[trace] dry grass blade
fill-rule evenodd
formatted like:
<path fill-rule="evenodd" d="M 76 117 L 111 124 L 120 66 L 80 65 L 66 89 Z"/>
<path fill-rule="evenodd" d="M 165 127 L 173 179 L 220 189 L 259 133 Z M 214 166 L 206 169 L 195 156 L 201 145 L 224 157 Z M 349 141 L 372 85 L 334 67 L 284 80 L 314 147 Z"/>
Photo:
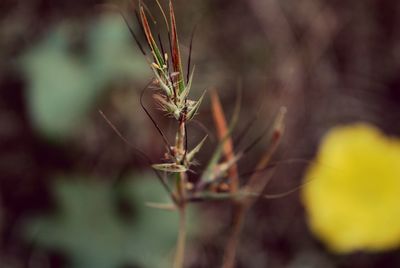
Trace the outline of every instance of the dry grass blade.
<path fill-rule="evenodd" d="M 219 161 L 223 153 L 223 149 L 224 141 L 230 137 L 233 130 L 236 125 L 239 116 L 240 110 L 241 98 L 239 97 L 238 96 L 235 106 L 231 121 L 230 122 L 228 127 L 228 131 L 226 134 L 218 144 L 206 168 L 205 168 L 200 180 L 199 188 L 201 188 L 205 185 L 211 182 L 210 178 L 214 176 L 212 176 L 213 171 L 218 164 Z"/>
<path fill-rule="evenodd" d="M 152 34 L 147 18 L 144 11 L 143 7 L 140 7 L 140 17 L 142 26 L 148 43 L 152 46 L 155 42 L 155 41 Z"/>
<path fill-rule="evenodd" d="M 283 121 L 286 113 L 286 108 L 282 107 L 279 112 L 274 124 L 273 131 L 271 139 L 271 146 L 270 148 L 264 155 L 257 166 L 257 169 L 262 169 L 266 167 L 269 162 L 272 155 L 275 152 L 277 144 L 280 140 L 282 136 L 284 129 Z"/>
<path fill-rule="evenodd" d="M 215 124 L 217 131 L 217 135 L 220 142 L 223 142 L 223 153 L 226 161 L 229 162 L 235 158 L 233 147 L 233 142 L 229 132 L 225 116 L 222 107 L 219 97 L 215 89 L 211 91 L 211 96 L 212 112 Z M 228 170 L 228 175 L 230 179 L 230 191 L 235 193 L 238 189 L 239 179 L 237 166 L 235 162 Z"/>
<path fill-rule="evenodd" d="M 145 13 L 142 5 L 140 8 L 140 14 L 141 24 L 146 37 L 148 43 L 152 51 L 155 60 L 158 66 L 162 67 L 164 64 L 164 60 L 163 56 L 160 51 L 154 38 Z"/>
<path fill-rule="evenodd" d="M 170 11 L 171 29 L 171 40 L 172 60 L 174 72 L 178 72 L 179 73 L 178 84 L 179 89 L 179 93 L 183 92 L 183 91 L 185 87 L 184 83 L 184 79 L 182 70 L 181 57 L 180 53 L 178 37 L 176 23 L 172 1 L 170 1 L 169 4 Z"/>

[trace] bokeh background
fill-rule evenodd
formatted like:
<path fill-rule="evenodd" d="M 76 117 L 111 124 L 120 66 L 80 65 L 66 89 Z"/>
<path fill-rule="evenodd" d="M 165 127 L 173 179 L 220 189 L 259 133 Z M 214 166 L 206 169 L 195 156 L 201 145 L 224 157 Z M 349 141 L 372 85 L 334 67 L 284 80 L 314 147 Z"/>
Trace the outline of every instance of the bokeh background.
<path fill-rule="evenodd" d="M 120 6 L 129 16 L 129 22 L 140 35 L 130 4 L 125 1 L 0 0 L 0 267 L 79 267 L 84 268 L 169 267 L 175 241 L 177 219 L 174 213 L 147 208 L 144 202 L 169 200 L 146 164 L 116 135 L 99 115 L 98 110 L 102 110 L 132 144 L 144 151 L 155 161 L 162 157 L 162 141 L 139 105 L 139 92 L 151 78 L 151 72 L 120 16 L 101 5 L 105 3 Z M 198 97 L 204 89 L 216 88 L 221 97 L 227 116 L 231 116 L 238 89 L 242 88 L 243 100 L 239 124 L 235 132 L 236 137 L 253 120 L 253 126 L 241 144 L 247 145 L 265 128 L 269 127 L 281 104 L 288 108 L 285 138 L 274 160 L 279 162 L 274 171 L 274 178 L 264 192 L 273 193 L 285 191 L 302 184 L 306 161 L 312 161 L 322 135 L 330 128 L 338 124 L 360 121 L 372 122 L 391 135 L 400 135 L 400 2 L 395 0 L 335 1 L 311 0 L 176 0 L 175 5 L 181 44 L 186 59 L 193 27 L 197 26 L 193 46 L 193 61 L 196 65 L 193 95 Z M 332 254 L 310 234 L 299 194 L 295 193 L 287 197 L 275 200 L 260 200 L 249 213 L 244 227 L 238 258 L 238 267 L 400 267 L 400 256 L 398 251 L 369 254 L 361 252 L 345 255 Z M 186 259 L 187 267 L 219 267 L 230 223 L 230 207 L 228 203 L 216 202 L 194 206 L 190 217 L 191 233 Z M 189 143 L 194 144 L 207 132 L 214 132 L 208 98 L 203 104 L 198 119 L 205 124 L 206 129 L 194 124 L 189 130 Z M 251 170 L 269 142 L 263 139 L 238 166 L 243 174 Z M 198 160 L 205 164 L 215 144 L 212 134 Z M 157 119 L 164 130 L 172 136 L 175 126 L 158 114 Z M 145 1 L 156 17 L 160 17 L 154 1 Z M 160 19 L 157 27 L 165 39 L 165 30 Z"/>

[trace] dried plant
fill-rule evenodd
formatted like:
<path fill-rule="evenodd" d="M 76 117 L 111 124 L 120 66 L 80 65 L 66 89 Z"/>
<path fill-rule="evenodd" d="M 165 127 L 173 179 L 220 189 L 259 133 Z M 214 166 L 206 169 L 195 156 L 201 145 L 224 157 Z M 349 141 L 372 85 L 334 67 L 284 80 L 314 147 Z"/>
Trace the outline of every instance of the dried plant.
<path fill-rule="evenodd" d="M 147 47 L 143 47 L 130 25 L 123 12 L 121 12 L 139 48 L 147 60 L 155 76 L 142 92 L 141 97 L 142 107 L 149 117 L 165 143 L 165 155 L 163 163 L 154 163 L 139 150 L 135 149 L 139 154 L 147 159 L 164 187 L 171 197 L 172 204 L 147 203 L 153 208 L 175 210 L 179 212 L 180 220 L 174 264 L 176 268 L 183 267 L 186 235 L 186 211 L 188 204 L 195 202 L 203 202 L 213 200 L 231 200 L 235 208 L 233 219 L 232 233 L 226 245 L 223 267 L 234 267 L 236 253 L 241 227 L 247 211 L 251 206 L 256 198 L 262 196 L 262 191 L 269 181 L 263 172 L 267 167 L 273 154 L 277 148 L 284 130 L 284 116 L 287 108 L 281 107 L 269 135 L 270 146 L 262 157 L 247 181 L 240 177 L 237 164 L 266 134 L 264 132 L 244 149 L 236 152 L 231 134 L 237 122 L 240 108 L 240 98 L 237 99 L 233 116 L 228 125 L 216 90 L 211 90 L 211 107 L 219 141 L 211 158 L 199 176 L 195 184 L 188 182 L 188 174 L 196 163 L 195 157 L 206 141 L 207 135 L 193 148 L 188 148 L 187 133 L 187 124 L 196 117 L 205 94 L 205 90 L 199 99 L 193 100 L 189 98 L 195 68 L 191 66 L 191 51 L 193 39 L 193 34 L 191 39 L 186 76 L 184 72 L 173 5 L 169 0 L 168 17 L 160 2 L 156 0 L 166 24 L 168 35 L 169 51 L 166 50 L 159 33 L 156 38 L 151 28 L 152 18 L 149 23 L 149 11 L 143 3 L 139 2 L 135 13 L 146 40 Z M 153 100 L 166 117 L 173 118 L 177 123 L 175 142 L 171 144 L 142 101 L 145 90 L 150 87 L 154 89 Z M 115 132 L 127 142 L 107 118 L 103 115 Z M 282 195 L 264 197 L 273 199 Z"/>

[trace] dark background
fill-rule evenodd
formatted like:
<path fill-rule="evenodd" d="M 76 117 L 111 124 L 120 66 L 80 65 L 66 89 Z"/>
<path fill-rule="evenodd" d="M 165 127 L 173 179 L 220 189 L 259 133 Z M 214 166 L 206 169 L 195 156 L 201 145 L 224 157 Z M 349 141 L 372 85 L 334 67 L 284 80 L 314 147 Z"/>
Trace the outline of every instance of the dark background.
<path fill-rule="evenodd" d="M 169 267 L 177 227 L 171 215 L 144 207 L 144 202 L 160 198 L 162 190 L 147 166 L 107 125 L 97 112 L 100 108 L 129 140 L 156 161 L 162 157 L 162 141 L 138 104 L 139 92 L 151 78 L 151 73 L 120 17 L 95 1 L 24 1 L 0 0 L 0 267 Z M 192 95 L 199 96 L 204 89 L 217 88 L 228 116 L 232 113 L 238 89 L 242 88 L 243 100 L 239 124 L 235 132 L 236 137 L 249 121 L 256 120 L 242 146 L 249 144 L 262 130 L 270 125 L 279 107 L 285 105 L 288 110 L 285 138 L 275 157 L 280 163 L 266 192 L 273 193 L 284 191 L 301 184 L 305 163 L 290 164 L 290 159 L 312 160 L 322 135 L 332 126 L 357 121 L 371 122 L 392 135 L 400 135 L 400 3 L 395 0 L 380 1 L 264 0 L 193 0 L 175 2 L 181 45 L 186 59 L 192 29 L 197 25 L 193 48 L 193 62 L 197 65 Z M 238 267 L 400 267 L 400 257 L 397 251 L 369 254 L 363 252 L 340 256 L 332 254 L 309 233 L 299 194 L 295 194 L 281 199 L 258 201 L 247 217 L 239 250 Z M 219 267 L 229 225 L 230 205 L 223 203 L 197 204 L 191 222 L 194 230 L 186 255 L 187 267 Z M 263 140 L 250 152 L 239 166 L 242 173 L 251 170 L 269 142 Z M 198 118 L 210 132 L 214 132 L 208 98 L 203 104 Z M 130 24 L 141 34 L 129 5 L 124 1 L 109 1 L 127 12 Z M 193 124 L 189 130 L 189 143 L 194 144 L 204 135 L 202 127 Z M 215 144 L 212 135 L 199 158 L 200 163 L 206 163 Z M 174 126 L 158 114 L 157 121 L 172 136 Z M 154 1 L 146 1 L 150 9 L 159 17 Z M 160 19 L 157 28 L 166 35 Z"/>

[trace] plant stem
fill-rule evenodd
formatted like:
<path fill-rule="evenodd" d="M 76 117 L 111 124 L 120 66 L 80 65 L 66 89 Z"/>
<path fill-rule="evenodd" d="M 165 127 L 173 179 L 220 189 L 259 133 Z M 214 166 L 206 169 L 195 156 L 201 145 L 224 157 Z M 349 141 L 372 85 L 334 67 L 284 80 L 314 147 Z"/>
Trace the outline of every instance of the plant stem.
<path fill-rule="evenodd" d="M 183 268 L 184 262 L 185 251 L 186 237 L 186 193 L 185 189 L 186 177 L 186 173 L 178 173 L 177 182 L 177 190 L 179 198 L 179 225 L 177 241 L 175 257 L 173 268 Z M 185 148 L 185 135 L 186 121 L 184 117 L 179 120 L 179 123 L 176 142 L 176 146 L 178 154 L 184 152 L 181 160 L 184 164 L 185 161 L 186 153 L 187 148 Z M 182 163 L 177 162 L 178 165 Z"/>
<path fill-rule="evenodd" d="M 235 204 L 234 213 L 235 213 L 233 219 L 231 233 L 227 243 L 225 247 L 225 252 L 224 254 L 222 268 L 233 268 L 235 264 L 236 255 L 237 253 L 237 248 L 239 243 L 241 231 L 245 216 L 247 208 L 244 204 L 238 202 L 238 203 Z"/>
<path fill-rule="evenodd" d="M 232 268 L 234 267 L 237 249 L 239 242 L 242 226 L 247 212 L 251 207 L 256 199 L 246 198 L 235 201 L 233 221 L 231 234 L 225 249 L 225 250 L 222 268 Z M 256 166 L 256 170 L 263 170 L 268 164 L 273 154 L 276 150 L 282 137 L 284 129 L 283 120 L 286 112 L 286 108 L 282 106 L 275 121 L 273 131 L 270 142 L 270 147 L 261 158 Z M 266 179 L 262 174 L 254 172 L 244 188 L 251 192 L 261 194 L 263 190 L 270 181 L 271 177 Z"/>
<path fill-rule="evenodd" d="M 179 226 L 177 242 L 177 243 L 175 256 L 173 268 L 182 268 L 184 263 L 185 250 L 186 238 L 186 209 L 185 205 L 184 205 L 179 208 Z"/>

